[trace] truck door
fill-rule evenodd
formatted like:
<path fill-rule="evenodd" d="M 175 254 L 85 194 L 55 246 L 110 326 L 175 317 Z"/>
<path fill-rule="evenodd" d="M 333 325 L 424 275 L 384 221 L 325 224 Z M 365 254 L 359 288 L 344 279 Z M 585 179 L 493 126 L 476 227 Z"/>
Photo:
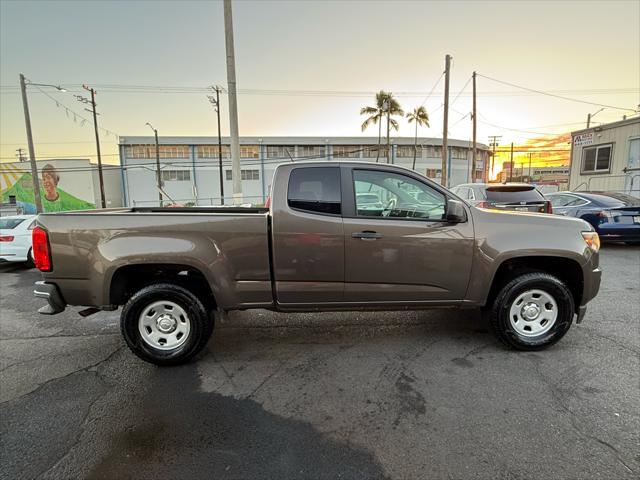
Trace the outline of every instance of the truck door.
<path fill-rule="evenodd" d="M 368 169 L 364 166 L 343 169 L 343 176 L 351 175 L 350 182 L 343 182 L 345 200 L 349 194 L 353 200 L 344 203 L 345 271 L 345 302 L 367 302 L 383 304 L 401 303 L 406 305 L 463 299 L 466 293 L 471 267 L 474 236 L 470 218 L 466 223 L 453 224 L 445 222 L 446 194 L 417 177 L 397 170 Z"/>
<path fill-rule="evenodd" d="M 277 300 L 279 304 L 300 304 L 304 305 L 315 304 L 338 303 L 343 301 L 344 279 L 344 236 L 342 216 L 341 175 L 339 166 L 318 166 L 308 165 L 279 167 L 275 180 L 272 208 L 273 270 Z"/>

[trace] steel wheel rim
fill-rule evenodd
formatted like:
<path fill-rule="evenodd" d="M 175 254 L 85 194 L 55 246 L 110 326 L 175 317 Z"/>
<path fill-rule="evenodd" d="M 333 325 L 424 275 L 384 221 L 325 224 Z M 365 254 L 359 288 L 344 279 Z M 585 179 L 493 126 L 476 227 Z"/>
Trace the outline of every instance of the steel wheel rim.
<path fill-rule="evenodd" d="M 558 308 L 557 303 L 553 296 L 544 290 L 536 289 L 532 289 L 519 294 L 511 305 L 509 318 L 512 328 L 520 335 L 526 337 L 534 337 L 542 335 L 546 333 L 553 327 L 557 320 L 558 316 Z"/>
<path fill-rule="evenodd" d="M 186 342 L 190 332 L 190 320 L 185 310 L 179 305 L 171 301 L 158 301 L 150 304 L 142 311 L 139 317 L 138 327 L 141 338 L 148 345 L 156 349 L 167 351 L 177 349 Z"/>

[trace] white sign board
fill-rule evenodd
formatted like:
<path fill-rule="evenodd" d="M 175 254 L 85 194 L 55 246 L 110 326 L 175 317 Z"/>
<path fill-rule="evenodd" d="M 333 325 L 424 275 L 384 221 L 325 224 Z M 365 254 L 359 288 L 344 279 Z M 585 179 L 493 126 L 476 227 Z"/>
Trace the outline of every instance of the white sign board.
<path fill-rule="evenodd" d="M 577 135 L 574 138 L 574 146 L 578 147 L 579 146 L 589 145 L 593 144 L 593 131 L 589 132 L 588 132 Z"/>

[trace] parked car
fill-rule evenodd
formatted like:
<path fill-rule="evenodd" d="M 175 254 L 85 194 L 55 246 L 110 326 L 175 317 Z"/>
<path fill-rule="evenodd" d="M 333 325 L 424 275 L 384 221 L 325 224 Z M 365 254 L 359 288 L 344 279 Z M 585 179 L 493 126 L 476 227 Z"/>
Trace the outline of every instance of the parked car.
<path fill-rule="evenodd" d="M 575 318 L 578 323 L 583 319 L 587 304 L 598 292 L 601 274 L 598 264 L 599 238 L 590 225 L 582 220 L 557 216 L 479 209 L 468 205 L 445 188 L 415 172 L 397 166 L 372 163 L 315 162 L 282 164 L 274 173 L 270 208 L 138 208 L 41 214 L 33 233 L 34 257 L 45 279 L 36 283 L 35 295 L 49 302 L 39 310 L 46 315 L 62 312 L 67 305 L 88 306 L 81 315 L 122 307 L 121 330 L 130 349 L 143 360 L 162 365 L 181 364 L 194 356 L 206 345 L 213 330 L 212 313 L 261 308 L 282 311 L 399 310 L 438 307 L 482 308 L 498 338 L 513 348 L 534 351 L 555 343 L 565 335 Z M 356 192 L 375 192 L 383 208 L 370 209 L 372 198 L 359 197 Z"/>
<path fill-rule="evenodd" d="M 478 183 L 470 184 L 462 184 L 452 188 L 451 191 L 472 205 L 482 208 L 504 209 L 508 210 L 523 211 L 542 213 L 552 213 L 552 208 L 551 204 L 537 189 L 534 185 L 521 183 L 490 184 Z"/>
<path fill-rule="evenodd" d="M 16 215 L 0 217 L 0 263 L 9 262 L 26 262 L 33 266 L 32 247 L 32 238 L 31 231 L 34 225 L 36 217 L 35 215 Z"/>
<path fill-rule="evenodd" d="M 580 192 L 572 192 L 566 191 L 546 195 L 553 205 L 554 213 L 561 215 L 580 218 L 590 223 L 599 234 L 600 238 L 604 241 L 619 241 L 634 245 L 640 245 L 640 198 L 621 193 L 600 191 Z"/>

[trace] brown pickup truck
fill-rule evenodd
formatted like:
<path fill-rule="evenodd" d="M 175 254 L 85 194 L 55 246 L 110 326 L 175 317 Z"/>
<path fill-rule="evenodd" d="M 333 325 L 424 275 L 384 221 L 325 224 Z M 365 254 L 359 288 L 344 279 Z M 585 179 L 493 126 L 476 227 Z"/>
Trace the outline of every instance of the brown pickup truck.
<path fill-rule="evenodd" d="M 470 206 L 443 187 L 414 172 L 396 166 L 365 163 L 291 163 L 277 167 L 272 187 L 272 201 L 269 208 L 139 208 L 39 215 L 33 234 L 33 256 L 45 280 L 36 283 L 35 295 L 49 301 L 39 312 L 54 315 L 69 305 L 91 306 L 80 314 L 123 307 L 120 328 L 129 347 L 140 358 L 163 366 L 187 361 L 205 346 L 213 332 L 213 313 L 259 308 L 283 311 L 398 310 L 440 307 L 482 308 L 498 338 L 515 349 L 537 350 L 557 342 L 568 330 L 575 318 L 581 322 L 588 302 L 598 293 L 601 274 L 598 264 L 599 238 L 590 225 L 582 220 L 542 214 L 496 211 Z"/>

